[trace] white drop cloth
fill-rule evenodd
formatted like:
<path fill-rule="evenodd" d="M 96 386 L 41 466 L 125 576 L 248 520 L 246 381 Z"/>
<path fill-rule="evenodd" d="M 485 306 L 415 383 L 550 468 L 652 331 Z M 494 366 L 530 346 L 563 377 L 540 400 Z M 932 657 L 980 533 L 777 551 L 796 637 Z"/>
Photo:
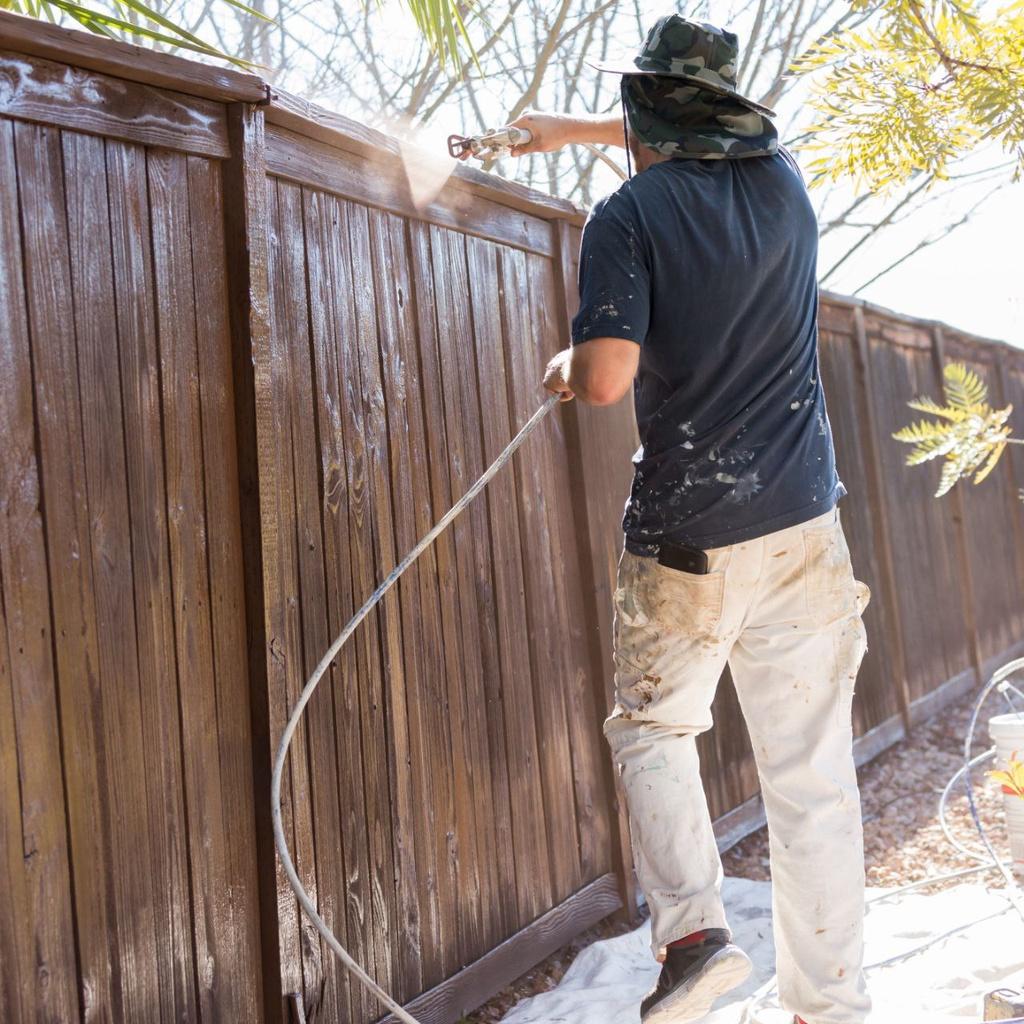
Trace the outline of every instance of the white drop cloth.
<path fill-rule="evenodd" d="M 892 966 L 868 970 L 868 981 L 874 1007 L 869 1024 L 974 1024 L 981 1021 L 983 994 L 1004 984 L 1024 985 L 1024 923 L 1012 908 L 1001 915 L 945 939 L 913 957 Z M 631 933 L 595 943 L 580 953 L 556 989 L 522 1001 L 504 1017 L 502 1024 L 638 1024 L 640 1001 L 653 985 L 659 970 L 650 953 L 649 921 Z M 721 998 L 703 1024 L 791 1024 L 792 1017 L 779 1009 L 773 985 L 774 959 L 770 905 L 771 883 L 727 877 L 722 892 L 735 942 L 749 954 L 755 967 L 746 984 Z M 978 884 L 966 884 L 932 895 L 913 893 L 870 905 L 866 920 L 866 961 L 868 966 L 919 946 L 957 926 L 1009 907 L 1008 900 Z M 868 892 L 869 899 L 884 892 L 877 888 Z"/>

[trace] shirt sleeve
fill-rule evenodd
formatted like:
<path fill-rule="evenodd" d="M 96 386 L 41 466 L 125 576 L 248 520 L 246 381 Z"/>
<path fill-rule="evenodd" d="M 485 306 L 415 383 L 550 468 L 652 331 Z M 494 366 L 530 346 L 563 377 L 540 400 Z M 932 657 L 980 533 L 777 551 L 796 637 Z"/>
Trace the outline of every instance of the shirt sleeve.
<path fill-rule="evenodd" d="M 608 208 L 607 200 L 594 207 L 584 227 L 581 244 L 579 275 L 580 306 L 572 324 L 571 340 L 574 346 L 596 337 L 610 337 L 626 339 L 642 344 L 647 334 L 650 315 L 650 277 L 645 248 L 632 220 Z"/>

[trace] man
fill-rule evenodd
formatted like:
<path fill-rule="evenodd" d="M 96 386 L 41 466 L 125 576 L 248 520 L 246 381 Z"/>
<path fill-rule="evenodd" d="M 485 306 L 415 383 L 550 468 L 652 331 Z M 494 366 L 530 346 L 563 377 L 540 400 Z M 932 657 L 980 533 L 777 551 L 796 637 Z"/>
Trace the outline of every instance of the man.
<path fill-rule="evenodd" d="M 732 943 L 720 896 L 722 869 L 699 775 L 696 735 L 712 727 L 711 704 L 722 669 L 729 663 L 756 757 L 769 830 L 778 985 L 781 1004 L 804 1024 L 862 1024 L 870 1007 L 861 966 L 864 876 L 860 804 L 852 752 L 851 708 L 855 677 L 867 645 L 861 617 L 869 592 L 854 578 L 836 504 L 845 491 L 837 475 L 817 356 L 816 222 L 798 168 L 778 142 L 770 111 L 735 90 L 736 36 L 674 15 L 658 20 L 633 63 L 598 68 L 622 74 L 622 98 L 636 175 L 595 205 L 582 235 L 579 310 L 573 322 L 572 347 L 551 360 L 544 383 L 548 390 L 595 404 L 615 403 L 632 387 L 640 435 L 615 598 L 616 702 L 604 728 L 620 770 L 630 816 L 637 874 L 651 910 L 653 950 L 663 965 L 658 985 L 641 1006 L 645 1024 L 696 1020 L 749 972 L 749 959 Z M 530 114 L 517 121 L 535 135 L 519 152 L 551 150 L 570 142 L 621 142 L 622 121 Z"/>

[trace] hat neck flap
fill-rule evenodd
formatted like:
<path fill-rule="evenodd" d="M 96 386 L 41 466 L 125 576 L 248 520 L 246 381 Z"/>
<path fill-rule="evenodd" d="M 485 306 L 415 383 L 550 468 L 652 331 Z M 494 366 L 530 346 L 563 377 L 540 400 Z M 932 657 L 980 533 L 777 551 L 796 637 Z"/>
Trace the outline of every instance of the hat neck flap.
<path fill-rule="evenodd" d="M 702 159 L 734 159 L 775 154 L 778 150 L 777 129 L 769 118 L 751 109 L 733 97 L 725 96 L 678 78 L 643 75 L 624 75 L 621 88 L 623 107 L 632 130 L 642 144 L 667 157 Z"/>

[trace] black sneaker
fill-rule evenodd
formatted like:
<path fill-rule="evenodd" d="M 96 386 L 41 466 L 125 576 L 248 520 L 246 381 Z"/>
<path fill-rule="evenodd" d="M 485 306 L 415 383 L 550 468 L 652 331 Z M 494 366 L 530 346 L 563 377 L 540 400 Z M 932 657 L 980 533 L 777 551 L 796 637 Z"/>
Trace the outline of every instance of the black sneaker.
<path fill-rule="evenodd" d="M 741 949 L 727 940 L 728 932 L 713 928 L 701 942 L 685 947 L 669 947 L 656 987 L 644 1000 L 641 1007 L 641 1024 L 685 1024 L 703 1019 L 716 999 L 745 980 L 752 967 L 751 961 Z"/>

